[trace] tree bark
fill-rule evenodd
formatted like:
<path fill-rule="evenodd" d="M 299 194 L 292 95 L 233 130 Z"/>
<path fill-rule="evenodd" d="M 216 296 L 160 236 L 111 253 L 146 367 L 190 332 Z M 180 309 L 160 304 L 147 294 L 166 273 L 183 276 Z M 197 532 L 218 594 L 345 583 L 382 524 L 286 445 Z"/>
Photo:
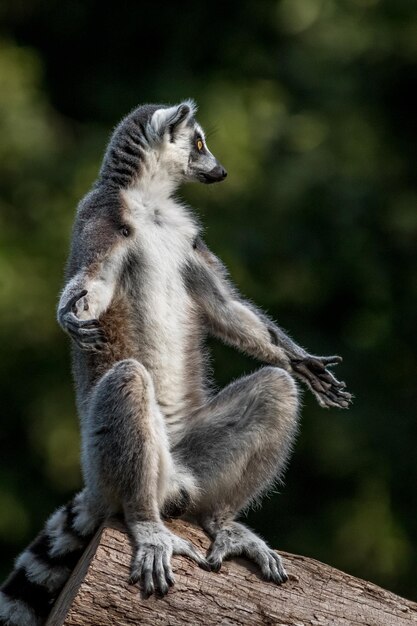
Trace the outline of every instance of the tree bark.
<path fill-rule="evenodd" d="M 139 588 L 128 584 L 130 563 L 132 552 L 129 540 L 122 526 L 116 522 L 98 530 L 55 605 L 47 626 L 129 626 L 133 625 L 150 626 L 218 625 L 227 626 L 237 625 L 242 626 L 272 625 L 285 626 L 404 626 L 417 625 L 417 604 L 397 596 L 368 582 L 361 580 L 309 558 L 281 552 L 290 580 L 280 587 L 261 580 L 254 566 L 244 560 L 237 559 L 224 563 L 220 573 L 206 572 L 184 557 L 173 557 L 173 564 L 176 583 L 165 598 L 142 598 Z M 182 520 L 167 523 L 173 531 L 191 540 L 195 546 L 204 551 L 210 542 L 201 530 Z"/>

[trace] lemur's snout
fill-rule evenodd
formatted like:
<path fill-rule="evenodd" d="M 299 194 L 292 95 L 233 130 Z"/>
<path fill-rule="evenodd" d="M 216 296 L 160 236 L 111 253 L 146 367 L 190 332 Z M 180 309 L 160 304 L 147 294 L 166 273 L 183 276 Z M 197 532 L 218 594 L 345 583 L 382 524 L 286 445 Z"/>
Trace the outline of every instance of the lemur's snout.
<path fill-rule="evenodd" d="M 220 182 L 226 178 L 227 176 L 227 172 L 222 165 L 218 164 L 220 165 L 215 166 L 213 169 L 208 172 L 204 173 L 204 182 L 208 183 Z"/>

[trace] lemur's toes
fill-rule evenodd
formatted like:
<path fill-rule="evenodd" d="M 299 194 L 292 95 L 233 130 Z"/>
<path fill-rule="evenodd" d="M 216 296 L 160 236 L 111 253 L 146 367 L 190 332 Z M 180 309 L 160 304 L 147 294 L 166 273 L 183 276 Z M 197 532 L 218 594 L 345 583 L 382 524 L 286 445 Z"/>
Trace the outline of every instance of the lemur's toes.
<path fill-rule="evenodd" d="M 129 585 L 134 585 L 138 583 L 140 578 L 139 574 L 136 571 L 135 573 L 131 573 L 131 574 L 128 581 Z"/>
<path fill-rule="evenodd" d="M 270 552 L 270 563 L 273 583 L 280 584 L 284 583 L 288 580 L 288 576 L 284 567 L 282 561 L 281 557 L 273 551 Z"/>
<path fill-rule="evenodd" d="M 205 571 L 210 571 L 211 568 L 206 560 L 194 547 L 191 542 L 181 539 L 177 537 L 174 546 L 174 554 L 186 556 L 197 563 L 201 568 L 207 570 Z"/>
<path fill-rule="evenodd" d="M 163 561 L 163 565 L 165 574 L 165 578 L 167 583 L 170 587 L 174 585 L 175 581 L 175 578 L 171 568 L 170 562 L 167 554 L 165 552 L 162 557 Z"/>
<path fill-rule="evenodd" d="M 219 572 L 221 568 L 222 562 L 221 560 L 214 558 L 210 557 L 207 557 L 207 563 L 209 567 L 209 570 L 216 572 Z"/>

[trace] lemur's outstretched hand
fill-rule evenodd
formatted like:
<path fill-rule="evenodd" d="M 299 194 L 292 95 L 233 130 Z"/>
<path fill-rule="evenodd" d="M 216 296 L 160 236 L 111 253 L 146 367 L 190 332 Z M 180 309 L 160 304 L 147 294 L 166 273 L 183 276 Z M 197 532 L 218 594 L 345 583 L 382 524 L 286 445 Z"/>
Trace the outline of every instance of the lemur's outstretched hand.
<path fill-rule="evenodd" d="M 326 368 L 334 366 L 342 362 L 342 357 L 338 356 L 322 357 L 307 355 L 303 358 L 291 358 L 291 366 L 295 376 L 307 385 L 316 398 L 321 407 L 326 408 L 333 407 L 344 408 L 348 408 L 353 398 L 352 394 L 346 391 L 346 384 L 339 380 Z"/>
<path fill-rule="evenodd" d="M 94 351 L 101 350 L 107 341 L 107 339 L 103 331 L 100 327 L 100 323 L 98 319 L 80 319 L 78 316 L 79 312 L 88 310 L 87 290 L 82 290 L 70 298 L 63 307 L 59 310 L 58 317 L 60 324 L 80 348 L 84 350 Z"/>

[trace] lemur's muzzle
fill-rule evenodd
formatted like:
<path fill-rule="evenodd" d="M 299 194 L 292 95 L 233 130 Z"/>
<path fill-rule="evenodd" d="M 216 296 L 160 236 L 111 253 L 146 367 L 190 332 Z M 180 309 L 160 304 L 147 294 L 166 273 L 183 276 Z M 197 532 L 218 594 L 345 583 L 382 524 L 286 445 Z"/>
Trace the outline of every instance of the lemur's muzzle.
<path fill-rule="evenodd" d="M 204 183 L 208 184 L 218 182 L 220 182 L 225 179 L 227 175 L 227 171 L 223 167 L 223 166 L 219 164 L 214 167 L 213 169 L 208 172 L 202 173 L 202 178 Z"/>

